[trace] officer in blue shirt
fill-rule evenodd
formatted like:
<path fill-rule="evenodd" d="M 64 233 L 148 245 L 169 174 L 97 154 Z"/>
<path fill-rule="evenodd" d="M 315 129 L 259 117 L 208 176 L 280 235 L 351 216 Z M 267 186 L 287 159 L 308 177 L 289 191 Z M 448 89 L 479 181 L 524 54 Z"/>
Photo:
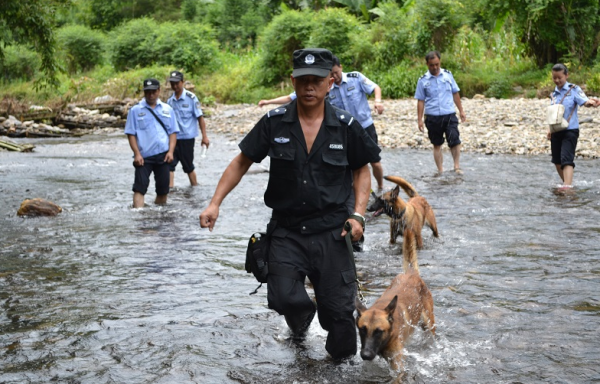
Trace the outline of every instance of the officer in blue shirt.
<path fill-rule="evenodd" d="M 430 51 L 425 58 L 429 71 L 418 80 L 415 96 L 417 100 L 418 128 L 422 133 L 424 124 L 423 117 L 425 113 L 425 124 L 428 130 L 428 136 L 434 147 L 433 152 L 435 162 L 439 172 L 443 172 L 443 160 L 442 145 L 445 137 L 451 152 L 454 162 L 454 172 L 461 173 L 459 161 L 461 144 L 458 128 L 458 121 L 455 111 L 455 104 L 459 111 L 461 122 L 466 122 L 466 116 L 463 110 L 460 98 L 459 89 L 450 71 L 440 68 L 440 53 L 436 51 Z"/>
<path fill-rule="evenodd" d="M 375 94 L 375 109 L 380 115 L 384 109 L 381 97 L 381 88 L 376 84 L 359 72 L 352 72 L 346 73 L 342 72 L 342 66 L 338 58 L 334 54 L 333 59 L 332 77 L 334 78 L 334 83 L 329 93 L 329 100 L 331 104 L 341 109 L 348 111 L 358 121 L 375 143 L 377 143 L 378 139 L 368 102 L 367 95 Z M 383 170 L 380 162 L 373 162 L 371 165 L 379 190 L 383 190 Z"/>
<path fill-rule="evenodd" d="M 552 104 L 562 103 L 565 108 L 563 118 L 568 121 L 568 128 L 558 132 L 552 133 L 548 130 L 547 137 L 551 142 L 551 148 L 552 160 L 563 183 L 558 191 L 565 191 L 572 188 L 574 169 L 574 158 L 579 135 L 579 123 L 577 113 L 577 106 L 596 107 L 600 104 L 600 100 L 588 98 L 579 86 L 567 82 L 569 73 L 567 67 L 560 63 L 553 66 L 552 71 L 552 79 L 556 86 L 551 96 Z"/>
<path fill-rule="evenodd" d="M 199 127 L 202 134 L 202 140 L 200 144 L 208 148 L 210 143 L 206 133 L 206 125 L 200 105 L 200 103 L 196 96 L 191 92 L 184 90 L 183 74 L 178 71 L 172 71 L 169 78 L 169 81 L 174 92 L 167 102 L 173 108 L 179 127 L 180 131 L 177 135 L 177 142 L 174 153 L 174 159 L 170 166 L 170 187 L 174 187 L 174 175 L 177 164 L 181 161 L 183 171 L 188 174 L 188 177 L 192 186 L 198 185 L 194 164 L 194 153 L 195 139 L 199 133 Z"/>
<path fill-rule="evenodd" d="M 144 98 L 141 102 L 131 108 L 128 114 L 124 133 L 128 136 L 130 146 L 134 153 L 135 180 L 132 189 L 134 193 L 133 208 L 144 207 L 144 196 L 148 190 L 150 174 L 154 172 L 156 195 L 155 204 L 166 204 L 169 191 L 169 164 L 173 159 L 173 155 L 179 130 L 173 111 L 170 106 L 159 99 L 160 91 L 160 82 L 155 79 L 146 79 L 143 84 Z"/>

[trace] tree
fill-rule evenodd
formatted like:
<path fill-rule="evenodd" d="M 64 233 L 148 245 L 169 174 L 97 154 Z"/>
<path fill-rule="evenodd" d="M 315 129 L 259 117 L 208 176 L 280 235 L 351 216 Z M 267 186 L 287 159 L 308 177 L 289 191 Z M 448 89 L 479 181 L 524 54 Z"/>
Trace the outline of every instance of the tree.
<path fill-rule="evenodd" d="M 41 61 L 40 69 L 45 75 L 36 81 L 36 88 L 40 89 L 47 86 L 58 87 L 57 75 L 60 70 L 55 55 L 55 41 L 54 30 L 56 26 L 56 13 L 58 9 L 68 5 L 68 0 L 5 0 L 0 3 L 0 45 L 0 60 L 4 60 L 4 46 L 19 43 L 32 45 L 40 55 Z"/>

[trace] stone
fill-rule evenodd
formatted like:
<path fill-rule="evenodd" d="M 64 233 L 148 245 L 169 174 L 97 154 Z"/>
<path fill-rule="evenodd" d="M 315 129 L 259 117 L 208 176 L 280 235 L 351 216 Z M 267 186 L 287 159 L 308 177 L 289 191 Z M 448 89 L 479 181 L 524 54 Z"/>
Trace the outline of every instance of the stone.
<path fill-rule="evenodd" d="M 38 198 L 32 199 L 26 199 L 22 202 L 20 207 L 17 213 L 18 216 L 55 216 L 62 212 L 62 208 L 54 203 L 44 199 Z"/>

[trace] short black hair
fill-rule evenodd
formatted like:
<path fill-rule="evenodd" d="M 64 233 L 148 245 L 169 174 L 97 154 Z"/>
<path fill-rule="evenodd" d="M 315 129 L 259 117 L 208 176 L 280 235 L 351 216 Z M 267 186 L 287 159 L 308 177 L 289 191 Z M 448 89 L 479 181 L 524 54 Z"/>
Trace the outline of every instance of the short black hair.
<path fill-rule="evenodd" d="M 334 55 L 332 55 L 332 58 L 333 66 L 341 66 L 341 65 L 340 61 L 338 57 Z"/>
<path fill-rule="evenodd" d="M 561 63 L 557 63 L 552 67 L 552 71 L 557 72 L 563 72 L 566 76 L 568 73 L 568 69 L 565 65 Z"/>
<path fill-rule="evenodd" d="M 441 55 L 439 51 L 431 51 L 427 53 L 425 57 L 426 62 L 427 62 L 432 59 L 436 57 L 439 59 L 441 59 Z"/>

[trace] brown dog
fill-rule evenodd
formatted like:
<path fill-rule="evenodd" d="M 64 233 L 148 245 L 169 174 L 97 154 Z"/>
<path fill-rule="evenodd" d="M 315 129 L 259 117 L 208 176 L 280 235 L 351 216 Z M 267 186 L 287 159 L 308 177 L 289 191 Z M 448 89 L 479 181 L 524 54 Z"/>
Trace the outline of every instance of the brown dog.
<path fill-rule="evenodd" d="M 402 368 L 402 350 L 405 343 L 421 320 L 423 329 L 428 329 L 435 336 L 435 321 L 433 309 L 433 298 L 427 286 L 420 276 L 416 267 L 417 262 L 416 245 L 413 238 L 408 238 L 407 252 L 404 256 L 407 267 L 404 274 L 397 275 L 392 281 L 391 285 L 373 305 L 368 309 L 357 299 L 356 304 L 358 315 L 356 321 L 361 340 L 361 356 L 363 360 L 373 360 L 377 354 L 389 360 L 393 370 L 398 370 Z"/>
<path fill-rule="evenodd" d="M 423 247 L 422 228 L 426 224 L 431 228 L 434 236 L 439 238 L 435 215 L 431 207 L 425 198 L 419 195 L 414 187 L 403 178 L 396 176 L 385 176 L 386 180 L 396 183 L 399 186 L 385 193 L 381 197 L 375 196 L 375 202 L 367 209 L 370 211 L 375 211 L 374 216 L 378 216 L 384 213 L 388 214 L 391 218 L 390 225 L 390 243 L 395 245 L 397 236 L 403 235 L 404 239 L 408 236 L 415 237 L 418 250 Z M 410 198 L 407 203 L 399 196 L 400 186 Z M 407 253 L 403 249 L 403 254 Z M 406 271 L 406 264 L 404 268 Z"/>

